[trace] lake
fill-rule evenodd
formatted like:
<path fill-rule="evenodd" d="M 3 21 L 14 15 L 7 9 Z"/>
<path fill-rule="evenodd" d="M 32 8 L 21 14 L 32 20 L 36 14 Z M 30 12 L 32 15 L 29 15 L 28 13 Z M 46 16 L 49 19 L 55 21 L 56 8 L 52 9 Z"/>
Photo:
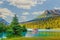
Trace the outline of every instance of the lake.
<path fill-rule="evenodd" d="M 59 36 L 60 38 L 60 31 L 58 30 L 39 30 L 36 34 L 35 32 L 34 34 L 32 30 L 28 30 L 27 33 L 23 33 L 23 36 L 28 37 L 53 37 L 51 36 L 55 37 Z M 6 38 L 6 33 L 2 32 L 4 33 L 0 33 L 0 38 Z M 26 34 L 26 35 L 25 36 L 25 34 Z"/>
<path fill-rule="evenodd" d="M 52 29 L 48 30 L 44 29 L 40 29 L 36 32 L 38 33 L 33 33 L 33 31 L 31 30 L 28 31 L 26 35 L 26 37 L 55 37 L 59 36 L 60 38 L 60 30 L 54 30 Z"/>
<path fill-rule="evenodd" d="M 0 38 L 6 38 L 6 34 L 7 33 L 4 32 L 0 33 Z"/>

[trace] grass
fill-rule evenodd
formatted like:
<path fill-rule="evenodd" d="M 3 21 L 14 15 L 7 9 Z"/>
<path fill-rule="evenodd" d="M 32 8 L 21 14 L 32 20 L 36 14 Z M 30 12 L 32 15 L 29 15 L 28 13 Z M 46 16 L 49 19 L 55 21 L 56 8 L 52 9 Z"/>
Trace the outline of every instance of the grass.
<path fill-rule="evenodd" d="M 39 37 L 60 37 L 60 32 L 39 32 Z"/>
<path fill-rule="evenodd" d="M 23 37 L 15 37 L 17 38 L 12 38 L 2 39 L 5 40 L 60 40 L 60 37 L 33 37 L 29 38 Z"/>

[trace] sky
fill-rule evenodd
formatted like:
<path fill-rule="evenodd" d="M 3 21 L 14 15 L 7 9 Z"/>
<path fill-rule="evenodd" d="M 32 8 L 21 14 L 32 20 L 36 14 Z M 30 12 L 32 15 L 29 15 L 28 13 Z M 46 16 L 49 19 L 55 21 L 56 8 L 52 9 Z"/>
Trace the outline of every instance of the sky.
<path fill-rule="evenodd" d="M 0 0 L 0 17 L 1 17 L 6 20 L 6 21 L 11 22 L 13 17 L 14 17 L 14 14 L 16 14 L 19 20 L 19 22 L 23 22 L 32 20 L 36 18 L 36 17 L 40 15 L 46 10 L 59 9 L 60 9 L 60 0 Z"/>

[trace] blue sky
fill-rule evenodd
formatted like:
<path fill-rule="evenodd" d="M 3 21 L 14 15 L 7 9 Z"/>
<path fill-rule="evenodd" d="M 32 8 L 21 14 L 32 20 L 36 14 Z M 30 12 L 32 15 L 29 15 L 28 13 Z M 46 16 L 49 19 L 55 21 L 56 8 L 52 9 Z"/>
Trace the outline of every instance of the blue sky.
<path fill-rule="evenodd" d="M 35 18 L 39 15 L 41 15 L 42 12 L 46 10 L 59 9 L 60 9 L 60 0 L 0 0 L 0 17 L 1 17 L 8 21 L 9 22 L 11 22 L 12 18 L 14 15 L 15 14 L 17 14 L 19 21 L 19 22 L 23 22 L 31 20 Z"/>

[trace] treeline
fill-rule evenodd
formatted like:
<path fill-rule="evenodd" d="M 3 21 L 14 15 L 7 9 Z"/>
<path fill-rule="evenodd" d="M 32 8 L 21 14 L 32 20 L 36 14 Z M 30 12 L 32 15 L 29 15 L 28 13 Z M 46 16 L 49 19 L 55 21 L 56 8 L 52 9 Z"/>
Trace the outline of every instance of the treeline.
<path fill-rule="evenodd" d="M 60 28 L 60 16 L 56 16 L 52 17 L 45 18 L 42 20 L 37 20 L 32 22 L 28 22 L 24 24 L 24 26 L 25 24 L 27 28 L 32 28 L 45 29 L 55 29 Z M 22 25 L 23 25 L 23 24 L 22 23 Z"/>
<path fill-rule="evenodd" d="M 20 36 L 20 37 L 25 35 L 27 31 L 27 30 L 24 24 L 22 27 L 18 21 L 18 19 L 16 15 L 13 17 L 13 18 L 12 22 L 8 25 L 3 24 L 5 23 L 0 22 L 0 33 L 3 33 L 3 31 L 6 35 L 6 37 L 13 37 Z"/>

